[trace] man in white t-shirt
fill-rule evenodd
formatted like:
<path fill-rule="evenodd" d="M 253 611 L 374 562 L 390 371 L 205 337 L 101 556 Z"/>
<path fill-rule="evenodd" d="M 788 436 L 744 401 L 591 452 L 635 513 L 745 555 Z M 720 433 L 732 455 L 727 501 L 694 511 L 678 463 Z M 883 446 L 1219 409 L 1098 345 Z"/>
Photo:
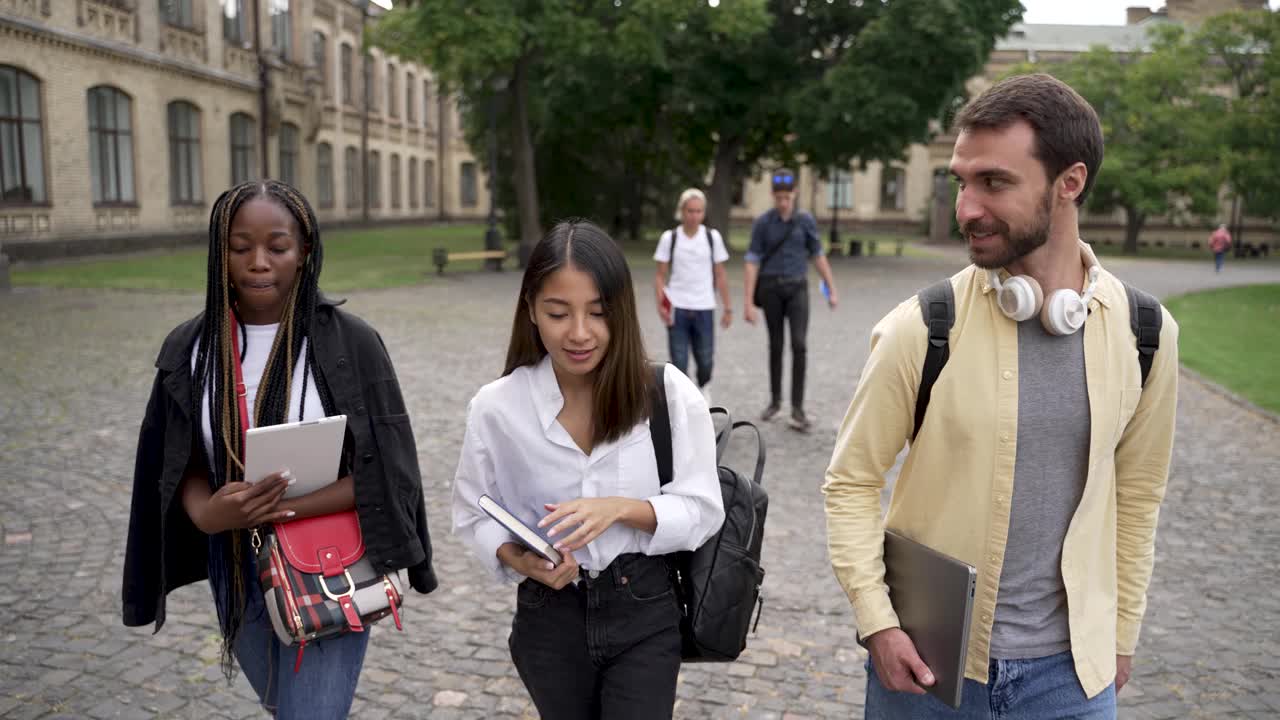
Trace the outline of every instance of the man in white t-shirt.
<path fill-rule="evenodd" d="M 692 349 L 697 368 L 696 381 L 708 400 L 714 350 L 714 315 L 717 291 L 723 307 L 721 327 L 729 328 L 732 315 L 725 264 L 729 257 L 721 233 L 702 225 L 706 207 L 705 195 L 698 189 L 688 189 L 681 194 L 676 215 L 681 225 L 662 234 L 654 258 L 657 262 L 655 285 L 658 312 L 668 329 L 671 363 L 683 372 L 687 372 L 689 350 Z"/>

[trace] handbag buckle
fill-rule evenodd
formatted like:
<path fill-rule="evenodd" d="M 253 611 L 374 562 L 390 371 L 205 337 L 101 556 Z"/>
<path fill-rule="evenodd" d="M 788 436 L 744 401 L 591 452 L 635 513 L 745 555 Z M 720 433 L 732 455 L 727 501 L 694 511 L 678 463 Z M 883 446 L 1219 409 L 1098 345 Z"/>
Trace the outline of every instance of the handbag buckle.
<path fill-rule="evenodd" d="M 319 575 L 320 584 L 323 591 L 327 597 L 335 602 L 341 603 L 342 598 L 347 598 L 352 597 L 355 589 L 353 580 L 348 570 L 344 568 L 343 575 L 348 586 L 344 592 L 335 595 L 329 588 L 327 584 L 327 578 L 323 575 Z"/>

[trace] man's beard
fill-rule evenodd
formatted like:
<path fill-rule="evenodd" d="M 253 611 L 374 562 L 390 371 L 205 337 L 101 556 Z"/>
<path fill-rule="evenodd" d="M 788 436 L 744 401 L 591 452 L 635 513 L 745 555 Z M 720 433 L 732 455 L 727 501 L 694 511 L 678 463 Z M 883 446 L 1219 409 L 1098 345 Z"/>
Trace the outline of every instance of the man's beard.
<path fill-rule="evenodd" d="M 1049 237 L 1051 228 L 1052 187 L 1045 191 L 1032 225 L 1024 231 L 1013 232 L 1007 224 L 996 218 L 986 225 L 973 220 L 962 227 L 962 231 L 967 239 L 971 233 L 995 233 L 1005 238 L 1006 244 L 1001 253 L 990 257 L 979 257 L 970 249 L 970 261 L 984 269 L 997 269 L 1005 267 L 1027 255 L 1046 243 Z"/>

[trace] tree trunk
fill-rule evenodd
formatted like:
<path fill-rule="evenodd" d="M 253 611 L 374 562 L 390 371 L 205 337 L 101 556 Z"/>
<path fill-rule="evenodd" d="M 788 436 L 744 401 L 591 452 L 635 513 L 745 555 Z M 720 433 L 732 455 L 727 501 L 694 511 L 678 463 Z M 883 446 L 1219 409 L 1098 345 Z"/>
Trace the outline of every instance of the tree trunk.
<path fill-rule="evenodd" d="M 1133 208 L 1125 208 L 1126 225 L 1125 230 L 1125 236 L 1122 253 L 1129 255 L 1136 255 L 1138 252 L 1138 238 L 1145 221 L 1145 214 L 1140 212 Z"/>
<path fill-rule="evenodd" d="M 542 235 L 534 151 L 529 124 L 528 95 L 528 65 L 530 60 L 527 56 L 517 60 L 512 85 L 513 119 L 513 153 L 516 176 L 514 181 L 519 219 L 520 240 L 518 257 L 520 267 L 525 267 L 532 250 Z"/>
<path fill-rule="evenodd" d="M 644 215 L 644 199 L 648 178 L 647 166 L 642 165 L 636 175 L 630 178 L 626 192 L 627 219 L 626 228 L 627 239 L 634 244 L 641 239 Z"/>
<path fill-rule="evenodd" d="M 1232 236 L 1233 250 L 1233 255 L 1238 258 L 1244 256 L 1243 236 L 1245 212 L 1243 207 L 1244 203 L 1242 198 L 1237 194 L 1233 199 L 1230 222 L 1230 231 Z"/>
<path fill-rule="evenodd" d="M 705 221 L 706 225 L 719 230 L 727 242 L 728 237 L 733 193 L 739 174 L 738 159 L 742 146 L 741 138 L 726 139 L 722 137 L 717 145 L 712 179 L 708 189 L 708 198 Z"/>

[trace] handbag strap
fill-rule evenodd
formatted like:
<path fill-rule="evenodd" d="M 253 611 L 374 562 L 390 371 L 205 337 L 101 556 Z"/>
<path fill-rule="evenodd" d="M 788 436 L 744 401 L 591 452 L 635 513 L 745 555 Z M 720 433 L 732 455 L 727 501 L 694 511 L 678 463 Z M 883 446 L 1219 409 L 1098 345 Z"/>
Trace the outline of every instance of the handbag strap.
<path fill-rule="evenodd" d="M 239 338 L 239 325 L 233 311 L 228 309 L 233 354 L 232 363 L 234 370 L 236 395 L 241 428 L 241 463 L 245 460 L 244 455 L 246 448 L 246 435 L 248 427 L 247 394 L 243 376 Z"/>
<path fill-rule="evenodd" d="M 760 270 L 763 270 L 764 266 L 790 237 L 794 229 L 794 224 L 795 218 L 793 214 L 792 219 L 787 222 L 787 231 L 782 237 L 763 257 L 759 265 Z"/>

